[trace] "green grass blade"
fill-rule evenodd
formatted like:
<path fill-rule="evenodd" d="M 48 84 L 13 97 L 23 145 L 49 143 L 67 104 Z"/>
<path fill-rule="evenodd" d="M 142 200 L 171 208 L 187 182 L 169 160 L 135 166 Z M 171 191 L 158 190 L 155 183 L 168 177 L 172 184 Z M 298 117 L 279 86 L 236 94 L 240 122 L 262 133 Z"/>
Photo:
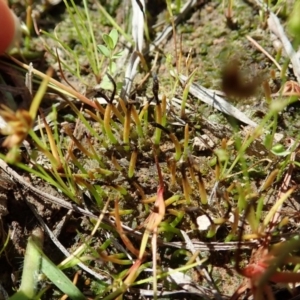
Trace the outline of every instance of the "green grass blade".
<path fill-rule="evenodd" d="M 87 298 L 81 293 L 81 292 L 64 273 L 44 254 L 42 253 L 42 264 L 41 268 L 42 272 L 46 275 L 51 282 L 64 293 L 74 300 L 83 300 Z"/>

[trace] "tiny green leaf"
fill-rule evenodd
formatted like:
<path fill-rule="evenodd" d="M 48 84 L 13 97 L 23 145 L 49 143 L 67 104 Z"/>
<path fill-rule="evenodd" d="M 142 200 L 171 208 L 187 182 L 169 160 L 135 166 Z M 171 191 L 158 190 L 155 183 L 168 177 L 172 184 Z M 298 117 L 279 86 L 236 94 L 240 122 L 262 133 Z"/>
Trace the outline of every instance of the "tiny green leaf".
<path fill-rule="evenodd" d="M 98 45 L 98 51 L 102 53 L 105 57 L 110 58 L 110 52 L 108 48 L 103 45 Z"/>
<path fill-rule="evenodd" d="M 122 57 L 124 55 L 125 51 L 126 50 L 123 50 L 118 52 L 114 54 L 113 53 L 112 59 L 116 59 Z"/>
<path fill-rule="evenodd" d="M 111 82 L 107 76 L 106 74 L 102 79 L 102 80 L 100 84 L 100 88 L 104 89 L 105 90 L 109 90 L 110 88 L 110 91 L 113 87 Z"/>
<path fill-rule="evenodd" d="M 108 48 L 108 49 L 113 50 L 114 48 L 114 43 L 112 39 L 109 35 L 105 34 L 103 34 L 102 38 Z"/>
<path fill-rule="evenodd" d="M 277 156 L 286 156 L 290 154 L 290 151 L 287 151 L 282 144 L 278 144 L 274 146 L 271 150 L 272 153 Z"/>
<path fill-rule="evenodd" d="M 68 122 L 75 122 L 77 120 L 75 116 L 71 114 L 67 114 L 63 116 L 63 119 Z"/>
<path fill-rule="evenodd" d="M 228 152 L 226 150 L 222 149 L 217 149 L 216 148 L 215 153 L 218 157 L 219 161 L 223 162 L 224 161 L 228 160 Z"/>
<path fill-rule="evenodd" d="M 211 224 L 210 228 L 207 233 L 206 236 L 207 238 L 211 238 L 216 235 L 217 230 L 219 227 L 219 225 L 213 224 Z"/>
<path fill-rule="evenodd" d="M 113 49 L 115 48 L 118 40 L 118 32 L 114 27 L 109 34 L 110 37 L 113 43 Z"/>

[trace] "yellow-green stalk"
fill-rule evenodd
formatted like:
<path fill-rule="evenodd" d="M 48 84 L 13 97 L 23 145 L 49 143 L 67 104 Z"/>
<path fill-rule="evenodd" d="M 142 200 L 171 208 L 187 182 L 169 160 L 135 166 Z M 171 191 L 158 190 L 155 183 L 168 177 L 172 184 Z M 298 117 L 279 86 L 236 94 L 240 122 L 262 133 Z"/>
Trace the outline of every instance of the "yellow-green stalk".
<path fill-rule="evenodd" d="M 279 208 L 287 199 L 290 195 L 294 192 L 295 188 L 290 188 L 286 193 L 282 194 L 282 196 L 276 202 L 268 213 L 263 222 L 264 229 L 265 228 L 266 228 L 270 222 L 273 218 L 275 214 Z"/>
<path fill-rule="evenodd" d="M 252 234 L 253 233 L 258 233 L 259 224 L 259 220 L 257 220 L 255 211 L 253 205 L 249 204 L 250 206 L 251 207 L 246 210 L 248 210 L 247 213 L 246 218 L 250 226 Z"/>
<path fill-rule="evenodd" d="M 189 128 L 188 124 L 185 125 L 184 136 L 184 145 L 183 149 L 184 147 L 183 154 L 183 160 L 186 161 L 188 156 L 189 148 L 188 150 L 189 136 Z"/>
<path fill-rule="evenodd" d="M 6 237 L 6 239 L 3 244 L 2 248 L 0 250 L 0 256 L 1 256 L 3 252 L 6 248 L 10 240 L 11 236 L 12 233 L 10 229 L 9 230 L 9 231 Z"/>
<path fill-rule="evenodd" d="M 111 119 L 112 105 L 114 104 L 108 103 L 106 109 L 105 108 L 104 121 L 104 127 L 107 135 L 112 144 L 117 144 L 117 140 L 112 132 L 111 127 L 110 121 Z"/>
<path fill-rule="evenodd" d="M 155 194 L 154 196 L 152 196 L 141 201 L 141 202 L 145 204 L 149 204 L 155 202 L 155 201 L 157 197 Z"/>
<path fill-rule="evenodd" d="M 36 145 L 43 154 L 49 159 L 52 166 L 52 167 L 56 169 L 59 166 L 60 162 L 55 159 L 55 158 L 45 146 L 41 141 L 39 137 L 38 137 L 32 129 L 31 131 L 30 129 L 29 134 L 33 140 L 36 144 Z"/>
<path fill-rule="evenodd" d="M 268 81 L 264 81 L 263 84 L 264 92 L 266 100 L 267 103 L 270 104 L 272 100 L 271 93 L 271 89 L 269 84 Z"/>
<path fill-rule="evenodd" d="M 132 105 L 130 103 L 127 107 L 127 110 L 125 116 L 123 132 L 123 143 L 125 144 L 124 148 L 127 152 L 130 148 L 129 143 L 130 130 L 131 112 Z"/>
<path fill-rule="evenodd" d="M 188 168 L 190 175 L 191 178 L 194 183 L 196 183 L 199 181 L 197 180 L 196 179 L 194 168 L 191 160 L 189 157 L 188 162 Z"/>
<path fill-rule="evenodd" d="M 167 164 L 170 172 L 171 178 L 170 186 L 175 185 L 176 181 L 176 162 L 173 158 L 169 158 L 171 159 L 168 159 Z"/>
<path fill-rule="evenodd" d="M 120 193 L 122 196 L 127 195 L 128 193 L 127 189 L 120 185 L 111 185 L 107 186 L 109 187 Z"/>
<path fill-rule="evenodd" d="M 175 147 L 175 157 L 174 157 L 176 161 L 179 161 L 181 157 L 182 152 L 180 143 L 179 142 L 175 135 L 172 133 L 170 133 L 169 136 L 173 143 Z"/>
<path fill-rule="evenodd" d="M 124 124 L 124 118 L 116 106 L 112 104 L 112 110 L 114 114 L 119 120 L 121 123 L 122 124 Z"/>
<path fill-rule="evenodd" d="M 102 168 L 98 167 L 94 169 L 97 174 L 100 174 L 104 176 L 109 176 L 113 174 L 114 173 L 110 170 L 109 170 Z"/>
<path fill-rule="evenodd" d="M 119 214 L 120 216 L 129 215 L 131 214 L 135 211 L 131 209 L 124 210 L 126 209 L 121 209 L 119 210 Z M 110 211 L 108 214 L 111 216 L 115 216 L 115 211 L 113 210 L 114 211 Z"/>
<path fill-rule="evenodd" d="M 265 190 L 271 186 L 275 180 L 279 172 L 279 169 L 276 169 L 274 170 L 270 173 L 268 177 L 263 184 L 260 190 L 260 191 L 264 191 Z"/>
<path fill-rule="evenodd" d="M 103 116 L 105 115 L 105 108 L 99 103 L 97 102 L 99 101 L 96 101 L 94 102 L 96 107 Z"/>
<path fill-rule="evenodd" d="M 46 93 L 47 87 L 53 73 L 53 69 L 51 68 L 47 70 L 46 75 L 43 80 L 33 100 L 32 101 L 29 111 L 30 117 L 31 115 L 32 120 L 35 120 L 37 113 L 38 110 L 40 106 L 40 104 L 43 98 L 45 93 Z"/>
<path fill-rule="evenodd" d="M 170 205 L 175 202 L 176 202 L 180 199 L 180 195 L 174 195 L 169 198 L 165 200 L 165 203 L 166 207 Z"/>
<path fill-rule="evenodd" d="M 161 101 L 161 105 L 162 121 L 162 126 L 166 126 L 167 119 L 167 115 L 166 110 L 167 106 L 166 95 L 163 95 Z"/>
<path fill-rule="evenodd" d="M 93 144 L 89 136 L 87 139 L 88 147 L 91 151 L 92 153 L 92 157 L 97 160 L 98 163 L 101 168 L 105 168 L 105 164 L 103 162 L 101 158 L 98 154 L 98 150 L 97 152 L 96 149 L 95 149 Z"/>
<path fill-rule="evenodd" d="M 125 101 L 121 98 L 119 98 L 119 104 L 123 112 L 126 113 L 127 110 Z"/>
<path fill-rule="evenodd" d="M 207 205 L 208 202 L 206 190 L 205 191 L 205 186 L 202 176 L 200 172 L 198 172 L 198 187 L 200 198 L 200 200 L 203 205 Z"/>
<path fill-rule="evenodd" d="M 120 213 L 119 206 L 119 201 L 117 198 L 115 201 L 115 207 L 114 211 L 116 222 L 116 229 L 122 240 L 127 249 L 134 255 L 137 257 L 139 256 L 140 251 L 135 247 L 127 236 L 124 232 L 123 228 L 122 228 L 120 216 L 119 211 Z"/>
<path fill-rule="evenodd" d="M 175 269 L 171 271 L 165 272 L 158 275 L 157 278 L 163 278 L 167 277 L 171 274 L 174 274 L 178 272 L 183 272 L 185 271 L 193 268 L 200 265 L 208 259 L 206 258 L 200 261 L 190 265 L 185 265 L 182 267 Z M 141 285 L 147 283 L 152 282 L 153 278 L 154 277 L 147 277 L 146 279 L 142 279 L 135 282 L 135 285 Z M 183 249 L 178 249 L 180 250 L 176 250 L 176 252 L 183 253 L 187 255 L 188 252 L 187 251 Z M 149 265 L 148 267 L 150 267 Z"/>
<path fill-rule="evenodd" d="M 185 170 L 182 170 L 182 185 L 184 193 L 185 199 L 187 204 L 191 204 L 190 193 L 191 195 L 191 187 L 189 183 L 188 179 L 186 175 Z"/>
<path fill-rule="evenodd" d="M 53 166 L 51 167 L 55 167 L 55 168 L 60 171 L 62 168 L 62 164 L 57 148 L 54 137 L 52 133 L 52 131 L 46 120 L 46 119 L 43 113 L 41 113 L 41 114 L 44 124 L 47 134 L 50 146 L 51 151 L 53 156 L 57 163 Z"/>
<path fill-rule="evenodd" d="M 187 118 L 186 117 L 186 115 L 185 111 L 187 98 L 189 94 L 189 92 L 190 84 L 186 84 L 184 89 L 183 92 L 182 98 L 181 105 L 180 117 L 183 119 Z"/>
<path fill-rule="evenodd" d="M 116 170 L 121 171 L 123 170 L 122 166 L 119 164 L 115 156 L 113 154 L 111 157 L 111 161 L 113 165 L 116 169 Z"/>
<path fill-rule="evenodd" d="M 148 129 L 148 113 L 149 103 L 146 103 L 141 112 L 139 115 L 140 122 L 143 118 L 143 127 L 144 127 L 143 131 L 146 136 Z"/>
<path fill-rule="evenodd" d="M 132 105 L 131 111 L 132 117 L 136 125 L 136 127 L 137 133 L 139 137 L 143 137 L 144 135 L 143 130 L 141 124 L 141 120 L 140 122 L 139 116 L 135 107 L 133 106 Z"/>
<path fill-rule="evenodd" d="M 27 30 L 28 34 L 26 34 L 24 42 L 25 48 L 27 51 L 31 49 L 31 38 L 30 33 L 31 35 L 33 26 L 32 21 L 32 1 L 28 1 L 28 5 L 26 11 L 26 32 Z"/>
<path fill-rule="evenodd" d="M 213 223 L 211 223 L 210 227 L 206 235 L 207 238 L 213 238 L 211 237 L 215 236 L 216 233 L 219 226 L 220 225 L 217 225 Z"/>
<path fill-rule="evenodd" d="M 88 151 L 84 145 L 82 145 L 82 143 L 72 134 L 70 135 L 69 135 L 72 140 L 78 149 L 84 154 L 88 157 L 90 158 L 94 158 L 93 153 Z"/>
<path fill-rule="evenodd" d="M 131 160 L 130 158 L 128 173 L 128 177 L 131 178 L 133 177 L 136 164 L 138 153 L 137 149 L 134 149 L 131 155 Z"/>

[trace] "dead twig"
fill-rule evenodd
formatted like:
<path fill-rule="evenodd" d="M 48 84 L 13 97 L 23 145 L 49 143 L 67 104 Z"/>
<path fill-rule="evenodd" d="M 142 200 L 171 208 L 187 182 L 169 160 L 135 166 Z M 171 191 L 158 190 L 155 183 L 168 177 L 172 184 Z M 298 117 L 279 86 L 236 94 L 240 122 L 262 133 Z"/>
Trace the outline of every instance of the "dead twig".
<path fill-rule="evenodd" d="M 270 54 L 251 37 L 248 35 L 245 37 L 260 51 L 273 62 L 273 63 L 278 69 L 279 70 L 281 71 L 282 69 L 280 65 L 278 63 Z"/>
<path fill-rule="evenodd" d="M 292 64 L 293 70 L 299 84 L 300 84 L 300 63 L 299 56 L 294 50 L 284 31 L 284 30 L 278 18 L 274 13 L 270 12 L 269 13 L 268 24 L 269 28 L 280 40 L 288 57 L 289 57 Z"/>

